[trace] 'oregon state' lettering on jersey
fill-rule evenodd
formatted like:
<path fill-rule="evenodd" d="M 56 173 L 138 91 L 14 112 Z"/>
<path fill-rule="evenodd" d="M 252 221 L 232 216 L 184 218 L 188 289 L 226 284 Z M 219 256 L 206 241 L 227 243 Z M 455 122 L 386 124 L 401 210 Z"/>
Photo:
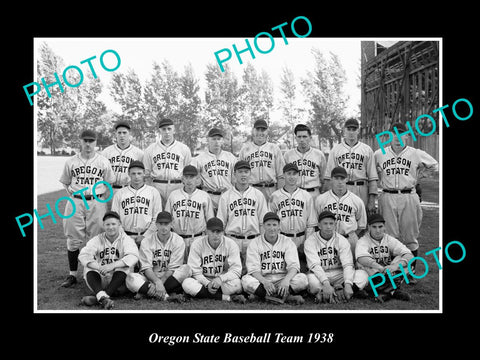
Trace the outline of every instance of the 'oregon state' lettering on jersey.
<path fill-rule="evenodd" d="M 282 200 L 276 205 L 277 209 L 277 213 L 283 218 L 293 216 L 303 216 L 303 212 L 305 208 L 305 201 L 298 199 L 291 198 L 287 198 Z"/>
<path fill-rule="evenodd" d="M 120 255 L 118 249 L 115 247 L 105 247 L 104 250 L 100 251 L 99 253 L 99 257 L 101 261 L 100 264 L 101 266 L 112 263 L 120 259 Z M 113 257 L 111 256 L 114 255 Z"/>
<path fill-rule="evenodd" d="M 202 203 L 196 201 L 192 199 L 182 199 L 172 203 L 171 208 L 177 217 L 188 217 L 192 218 L 199 219 L 202 208 Z"/>
<path fill-rule="evenodd" d="M 319 257 L 320 261 L 320 266 L 324 267 L 322 268 L 327 268 L 332 266 L 336 266 L 340 264 L 338 252 L 336 248 L 332 246 L 328 246 L 326 247 L 320 248 L 317 253 Z"/>
<path fill-rule="evenodd" d="M 168 152 L 163 152 L 156 155 L 152 159 L 157 169 L 168 169 L 179 170 L 180 156 L 174 153 L 169 152 L 167 151 Z"/>
<path fill-rule="evenodd" d="M 132 196 L 121 201 L 121 207 L 123 211 L 124 215 L 135 214 L 140 214 L 149 215 L 148 211 L 150 204 L 150 199 L 143 196 Z"/>
<path fill-rule="evenodd" d="M 245 160 L 249 162 L 252 168 L 257 167 L 267 167 L 271 168 L 272 167 L 273 155 L 272 153 L 267 151 L 261 150 L 257 150 L 252 153 L 247 155 L 246 154 Z"/>
<path fill-rule="evenodd" d="M 400 174 L 408 176 L 411 168 L 412 163 L 410 159 L 403 158 L 399 156 L 400 157 L 393 157 L 388 159 L 382 163 L 382 169 L 385 173 L 385 175 L 393 175 Z"/>
<path fill-rule="evenodd" d="M 388 246 L 384 245 L 379 245 L 377 246 L 372 246 L 369 250 L 369 252 L 375 260 L 378 263 L 384 266 L 390 265 L 391 261 L 391 255 Z"/>
<path fill-rule="evenodd" d="M 153 252 L 153 258 L 152 263 L 153 267 L 158 267 L 157 271 L 166 271 L 168 267 L 171 255 L 171 250 L 167 249 L 158 249 Z"/>
<path fill-rule="evenodd" d="M 209 177 L 216 176 L 224 176 L 228 177 L 230 175 L 231 167 L 231 163 L 227 161 L 220 159 L 214 159 L 203 165 L 203 168 L 205 172 Z"/>
<path fill-rule="evenodd" d="M 277 250 L 268 250 L 261 253 L 260 252 L 261 269 L 262 271 L 277 270 L 286 270 L 285 251 Z"/>
<path fill-rule="evenodd" d="M 202 268 L 202 272 L 204 276 L 210 277 L 216 274 L 220 274 L 224 272 L 224 266 L 228 267 L 226 263 L 227 256 L 223 254 L 212 254 L 206 255 L 201 257 L 200 265 Z"/>
<path fill-rule="evenodd" d="M 350 215 L 351 217 L 353 211 L 353 207 L 343 203 L 333 202 L 325 205 L 322 210 L 323 211 L 327 210 L 332 212 L 336 214 L 336 220 L 345 221 L 347 222 L 350 221 Z"/>
<path fill-rule="evenodd" d="M 240 198 L 235 200 L 229 204 L 229 209 L 233 214 L 235 217 L 240 216 L 246 215 L 251 216 L 256 216 L 256 202 L 254 199 L 248 198 Z"/>
<path fill-rule="evenodd" d="M 97 182 L 103 179 L 104 174 L 104 170 L 98 168 L 94 166 L 88 165 L 80 165 L 82 166 L 75 167 L 71 169 L 71 177 L 76 181 L 72 184 L 79 185 L 93 185 Z M 85 176 L 80 176 L 83 174 Z"/>
<path fill-rule="evenodd" d="M 108 158 L 111 164 L 112 168 L 112 170 L 116 173 L 127 173 L 128 168 L 130 163 L 134 160 L 132 157 L 123 155 L 118 155 L 109 157 Z"/>
<path fill-rule="evenodd" d="M 365 158 L 364 155 L 353 152 L 349 152 L 351 153 L 344 153 L 336 158 L 337 162 L 346 169 L 355 169 L 362 170 Z"/>

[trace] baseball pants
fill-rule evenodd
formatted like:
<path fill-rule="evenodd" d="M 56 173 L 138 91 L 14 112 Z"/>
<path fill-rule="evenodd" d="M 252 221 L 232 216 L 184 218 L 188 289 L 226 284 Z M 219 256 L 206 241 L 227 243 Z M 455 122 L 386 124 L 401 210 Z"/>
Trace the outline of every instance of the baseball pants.
<path fill-rule="evenodd" d="M 230 295 L 239 294 L 243 291 L 241 281 L 238 277 L 234 279 L 222 282 L 221 287 L 222 294 L 226 295 Z M 191 277 L 184 279 L 182 286 L 185 293 L 194 297 L 199 293 L 203 286 L 199 281 Z"/>
<path fill-rule="evenodd" d="M 259 186 L 251 185 L 255 188 L 261 191 L 265 197 L 266 201 L 268 206 L 270 206 L 271 196 L 273 193 L 273 192 L 277 190 L 277 188 L 276 183 L 274 186 L 268 187 L 263 186 Z"/>
<path fill-rule="evenodd" d="M 185 258 L 185 264 L 188 260 L 188 257 L 191 245 L 193 242 L 195 240 L 201 237 L 205 236 L 202 232 L 202 235 L 195 236 L 191 236 L 183 238 L 183 235 L 182 237 L 185 243 L 185 255 L 184 260 Z"/>
<path fill-rule="evenodd" d="M 127 275 L 126 281 L 126 285 L 127 289 L 134 293 L 137 293 L 139 289 L 143 286 L 145 282 L 150 282 L 143 274 L 139 273 L 131 273 Z M 180 284 L 187 278 L 191 276 L 191 271 L 190 267 L 186 264 L 184 264 L 174 271 L 172 275 Z M 157 272 L 156 275 L 164 284 L 167 279 L 164 276 L 166 272 Z"/>
<path fill-rule="evenodd" d="M 343 235 L 347 239 L 351 246 L 351 250 L 353 258 L 354 260 L 355 258 L 355 252 L 356 244 L 358 241 L 358 236 L 356 232 L 354 231 L 347 236 Z"/>
<path fill-rule="evenodd" d="M 242 266 L 242 275 L 246 274 L 247 271 L 246 266 L 246 254 L 247 248 L 250 243 L 252 240 L 258 238 L 246 239 L 238 239 L 227 234 L 226 236 L 227 236 L 233 240 L 237 245 L 239 247 Z"/>
<path fill-rule="evenodd" d="M 307 192 L 310 194 L 314 202 L 315 200 L 318 196 L 319 194 L 320 196 L 320 187 L 316 187 L 311 189 L 315 189 L 313 190 L 309 189 Z M 305 190 L 307 189 L 305 188 L 301 188 Z"/>
<path fill-rule="evenodd" d="M 290 280 L 290 286 L 294 293 L 298 293 L 308 288 L 308 281 L 307 276 L 303 273 L 298 273 Z M 254 294 L 260 283 L 256 278 L 251 275 L 247 274 L 242 277 L 241 281 L 244 291 L 250 294 Z M 268 275 L 264 277 L 271 281 L 277 286 L 283 279 L 286 275 L 281 274 L 277 275 Z"/>
<path fill-rule="evenodd" d="M 162 209 L 165 209 L 165 205 L 168 198 L 171 192 L 175 190 L 183 187 L 183 183 L 162 183 L 152 182 L 151 185 L 155 187 L 159 192 L 161 197 L 162 203 Z"/>
<path fill-rule="evenodd" d="M 315 295 L 324 288 L 320 281 L 314 273 L 307 273 L 308 285 L 308 292 L 313 295 Z M 332 287 L 343 285 L 344 281 L 343 273 L 343 269 L 340 269 L 326 272 L 326 274 L 330 283 Z M 363 289 L 368 283 L 368 275 L 366 271 L 360 269 L 355 271 L 353 282 L 359 289 Z"/>

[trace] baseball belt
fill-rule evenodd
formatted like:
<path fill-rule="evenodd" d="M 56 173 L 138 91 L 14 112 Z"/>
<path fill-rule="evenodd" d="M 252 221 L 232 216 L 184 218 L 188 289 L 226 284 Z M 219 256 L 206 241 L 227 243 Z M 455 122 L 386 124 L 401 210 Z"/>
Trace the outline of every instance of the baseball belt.
<path fill-rule="evenodd" d="M 308 192 L 312 192 L 316 190 L 317 188 L 318 187 L 308 188 L 299 187 L 302 189 L 307 191 Z"/>
<path fill-rule="evenodd" d="M 285 236 L 289 237 L 293 237 L 293 238 L 297 237 L 301 237 L 301 236 L 305 235 L 305 231 L 302 232 L 294 234 L 287 233 L 281 232 L 280 233 Z"/>
<path fill-rule="evenodd" d="M 83 195 L 83 198 L 85 198 L 85 200 L 90 200 L 94 199 L 94 196 L 92 195 Z M 82 196 L 80 195 L 73 195 L 73 197 L 78 199 L 82 199 Z M 97 194 L 97 198 L 102 199 L 103 194 Z"/>
<path fill-rule="evenodd" d="M 223 193 L 219 191 L 214 191 L 206 190 L 206 192 L 214 195 L 220 195 Z"/>
<path fill-rule="evenodd" d="M 350 185 L 364 185 L 365 183 L 365 181 L 347 181 L 347 183 L 345 184 Z"/>
<path fill-rule="evenodd" d="M 271 187 L 275 186 L 275 183 L 259 183 L 257 184 L 252 184 L 252 186 L 259 187 Z"/>
<path fill-rule="evenodd" d="M 388 193 L 398 194 L 399 193 L 405 194 L 406 193 L 411 193 L 413 189 L 411 188 L 412 189 L 395 190 L 387 189 L 383 189 L 383 192 Z"/>
<path fill-rule="evenodd" d="M 252 239 L 256 237 L 260 236 L 260 234 L 245 236 L 242 236 L 233 234 L 228 234 L 227 236 L 236 238 L 237 239 Z"/>
<path fill-rule="evenodd" d="M 153 179 L 153 182 L 160 183 L 168 184 L 168 183 L 172 184 L 181 183 L 181 180 L 165 180 L 157 179 Z"/>
<path fill-rule="evenodd" d="M 142 235 L 147 231 L 145 230 L 141 232 L 133 232 L 125 230 L 123 231 L 128 235 Z"/>
<path fill-rule="evenodd" d="M 116 189 L 120 189 L 128 185 L 112 185 L 112 188 Z"/>
<path fill-rule="evenodd" d="M 203 235 L 203 232 L 198 233 L 193 235 L 181 234 L 177 234 L 183 238 L 191 238 Z"/>

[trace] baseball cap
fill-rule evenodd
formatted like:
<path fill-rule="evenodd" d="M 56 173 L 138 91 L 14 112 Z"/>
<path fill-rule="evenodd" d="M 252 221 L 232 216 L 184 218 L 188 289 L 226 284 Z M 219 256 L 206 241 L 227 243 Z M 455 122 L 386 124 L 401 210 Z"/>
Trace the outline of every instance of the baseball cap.
<path fill-rule="evenodd" d="M 191 165 L 186 165 L 188 166 L 185 166 L 182 172 L 182 173 L 184 176 L 189 175 L 194 176 L 198 175 L 198 173 L 197 168 Z"/>
<path fill-rule="evenodd" d="M 224 229 L 224 225 L 222 220 L 216 217 L 213 217 L 209 219 L 206 224 L 206 228 L 213 231 L 215 230 L 219 231 L 223 231 Z"/>
<path fill-rule="evenodd" d="M 264 215 L 263 222 L 264 223 L 269 220 L 278 220 L 276 221 L 280 222 L 280 219 L 276 213 L 272 212 L 268 212 Z"/>
<path fill-rule="evenodd" d="M 170 213 L 166 211 L 162 211 L 157 215 L 156 222 L 159 223 L 169 223 L 173 221 L 172 217 Z"/>
<path fill-rule="evenodd" d="M 391 124 L 390 131 L 392 131 L 393 133 L 395 126 L 399 132 L 403 132 L 407 131 L 406 125 L 402 123 L 398 122 Z"/>
<path fill-rule="evenodd" d="M 107 211 L 104 215 L 102 220 L 104 221 L 110 218 L 115 218 L 119 220 L 120 220 L 120 217 L 118 213 L 114 211 Z"/>
<path fill-rule="evenodd" d="M 263 119 L 260 119 L 256 120 L 253 127 L 256 128 L 266 128 L 264 129 L 268 128 L 268 126 L 267 122 Z"/>
<path fill-rule="evenodd" d="M 370 225 L 374 223 L 381 222 L 385 223 L 383 216 L 377 213 L 373 214 L 368 218 L 368 225 Z"/>
<path fill-rule="evenodd" d="M 131 129 L 131 128 L 130 124 L 126 121 L 121 120 L 117 122 L 116 122 L 114 127 L 115 131 L 118 127 L 125 127 L 129 129 Z"/>
<path fill-rule="evenodd" d="M 166 126 L 172 125 L 174 124 L 172 120 L 167 118 L 164 118 L 159 121 L 158 126 L 160 128 Z"/>
<path fill-rule="evenodd" d="M 347 173 L 344 167 L 338 166 L 339 167 L 335 167 L 331 172 L 331 176 L 332 178 L 336 176 L 341 176 L 345 178 L 347 177 Z"/>
<path fill-rule="evenodd" d="M 335 220 L 336 218 L 335 214 L 333 212 L 326 210 L 322 212 L 321 212 L 318 217 L 318 219 L 319 223 L 322 219 L 327 218 L 331 218 Z"/>
<path fill-rule="evenodd" d="M 299 170 L 296 164 L 294 163 L 287 163 L 283 168 L 283 173 L 285 173 L 289 171 L 294 171 L 299 172 Z"/>
<path fill-rule="evenodd" d="M 138 160 L 135 160 L 131 162 L 128 169 L 135 168 L 133 167 L 138 167 L 144 169 L 145 169 L 143 162 Z"/>
<path fill-rule="evenodd" d="M 90 130 L 83 130 L 80 136 L 81 139 L 89 139 L 96 140 L 97 138 L 96 133 L 94 131 Z"/>
<path fill-rule="evenodd" d="M 234 171 L 238 170 L 239 169 L 247 169 L 251 170 L 251 168 L 250 163 L 244 160 L 239 160 L 239 161 L 235 163 L 234 167 Z"/>
<path fill-rule="evenodd" d="M 222 130 L 218 128 L 214 128 L 210 129 L 207 136 L 209 137 L 218 136 L 224 137 Z"/>
<path fill-rule="evenodd" d="M 353 127 L 358 128 L 359 126 L 359 124 L 357 120 L 353 118 L 348 119 L 345 123 L 344 126 L 345 127 Z"/>

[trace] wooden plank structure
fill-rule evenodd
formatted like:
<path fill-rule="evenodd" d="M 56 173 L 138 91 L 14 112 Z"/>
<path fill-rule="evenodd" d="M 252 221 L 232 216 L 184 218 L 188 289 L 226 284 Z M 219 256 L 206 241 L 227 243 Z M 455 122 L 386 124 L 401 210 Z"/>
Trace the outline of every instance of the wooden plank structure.
<path fill-rule="evenodd" d="M 395 122 L 410 122 L 413 129 L 417 117 L 425 113 L 432 116 L 438 125 L 439 112 L 432 114 L 432 110 L 439 108 L 439 41 L 399 41 L 362 64 L 361 89 L 361 131 L 360 136 L 363 141 L 371 145 L 374 150 L 379 147 L 374 135 L 389 129 L 391 124 Z M 438 126 L 435 133 L 427 137 L 417 136 L 417 141 L 408 144 L 422 149 L 438 159 Z M 420 130 L 424 133 L 429 133 L 432 129 L 432 123 L 424 117 L 418 124 Z"/>

